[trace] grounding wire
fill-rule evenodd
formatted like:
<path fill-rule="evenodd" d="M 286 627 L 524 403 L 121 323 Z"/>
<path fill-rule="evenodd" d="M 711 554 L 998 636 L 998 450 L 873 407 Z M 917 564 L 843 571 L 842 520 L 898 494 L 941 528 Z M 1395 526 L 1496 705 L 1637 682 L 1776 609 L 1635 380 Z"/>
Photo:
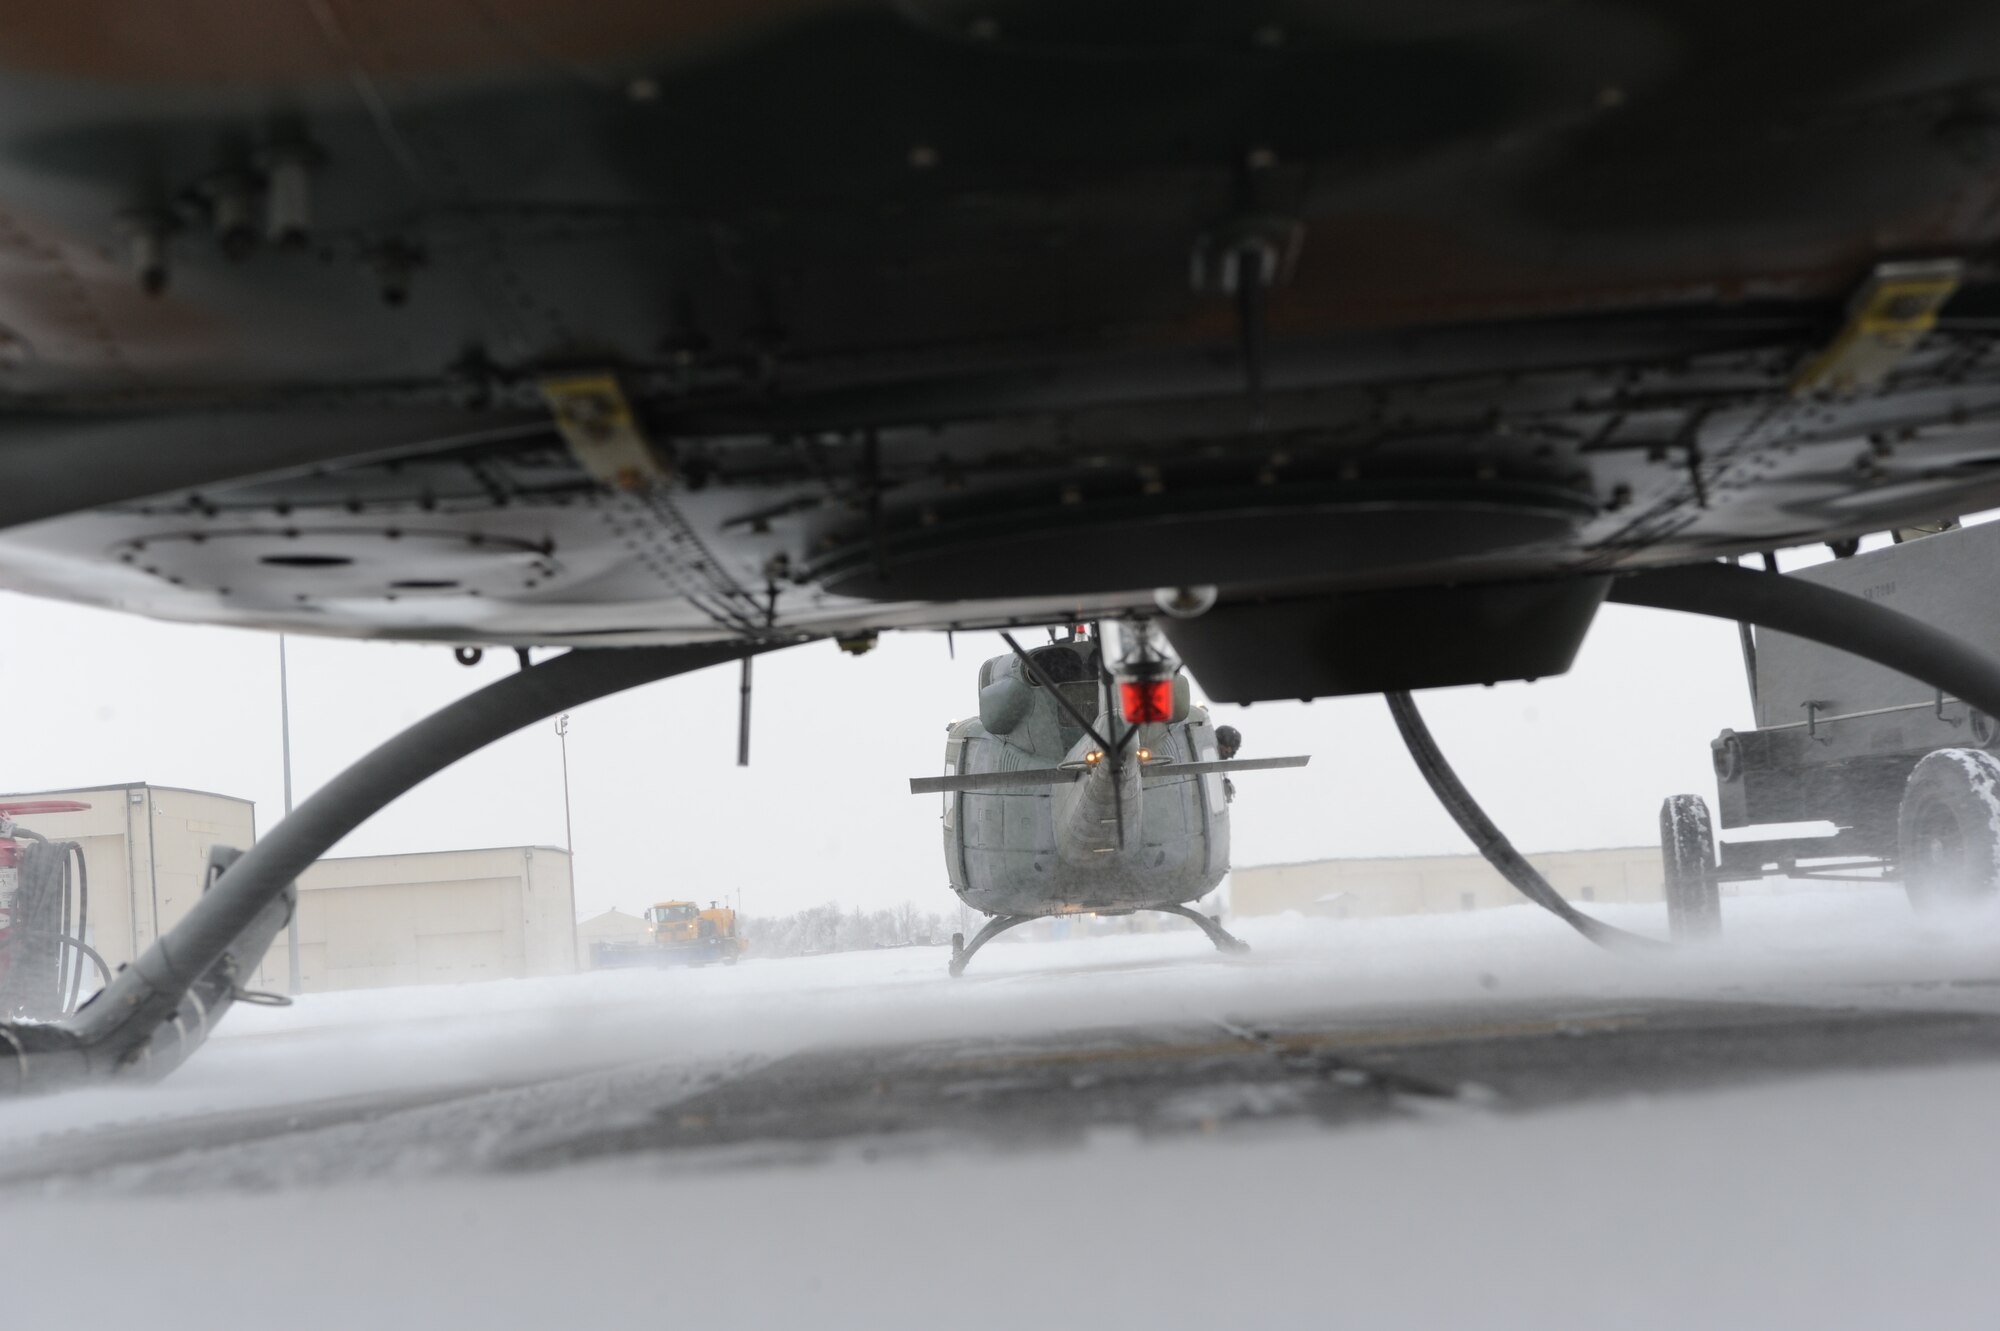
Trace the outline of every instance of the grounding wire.
<path fill-rule="evenodd" d="M 77 953 L 81 959 L 88 959 L 95 967 L 99 973 L 101 985 L 108 986 L 112 978 L 112 972 L 107 962 L 96 950 L 75 936 L 65 935 L 61 940 L 62 944 Z M 71 1006 L 65 1010 L 72 1013 L 75 1009 L 75 987 L 72 988 Z M 75 969 L 79 980 L 83 968 L 80 959 Z"/>
<path fill-rule="evenodd" d="M 94 962 L 101 974 L 102 985 L 110 984 L 109 968 L 101 957 L 82 941 L 87 929 L 89 905 L 87 863 L 80 842 L 64 843 L 74 863 L 77 892 L 77 908 L 74 920 L 74 932 L 65 931 L 65 941 L 81 955 L 72 966 L 69 990 L 62 1010 L 66 1014 L 77 1010 L 81 991 L 82 971 L 81 956 L 86 956 Z"/>
<path fill-rule="evenodd" d="M 1384 694 L 1407 748 L 1433 793 L 1491 866 L 1528 900 L 1556 915 L 1591 942 L 1608 950 L 1655 954 L 1673 945 L 1603 923 L 1575 909 L 1515 848 L 1475 800 L 1443 756 L 1408 691 Z"/>

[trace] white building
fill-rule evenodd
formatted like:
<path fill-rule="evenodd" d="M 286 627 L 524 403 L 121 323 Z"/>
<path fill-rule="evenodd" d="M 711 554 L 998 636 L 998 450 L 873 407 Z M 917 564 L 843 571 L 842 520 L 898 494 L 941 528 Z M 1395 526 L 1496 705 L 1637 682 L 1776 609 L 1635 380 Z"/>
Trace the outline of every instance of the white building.
<path fill-rule="evenodd" d="M 543 976 L 576 970 L 575 911 L 568 852 L 551 846 L 501 848 L 329 859 L 316 862 L 299 878 L 299 992 Z M 289 992 L 289 939 L 281 933 L 262 963 L 255 987 Z"/>
<path fill-rule="evenodd" d="M 591 964 L 591 949 L 594 943 L 631 942 L 644 941 L 650 937 L 648 926 L 643 919 L 614 908 L 576 924 L 578 969 L 588 969 Z"/>
<path fill-rule="evenodd" d="M 557 847 L 508 848 L 331 859 L 315 863 L 300 877 L 299 956 L 301 991 L 535 976 L 574 971 L 578 948 L 568 853 Z M 129 962 L 187 913 L 199 896 L 210 845 L 250 848 L 257 836 L 252 802 L 214 793 L 132 784 L 0 796 L 0 800 L 70 800 L 90 805 L 84 811 L 23 815 L 19 824 L 54 841 L 77 841 L 88 873 L 89 907 L 83 938 L 114 968 Z M 249 985 L 282 993 L 291 991 L 289 940 L 282 932 Z"/>
<path fill-rule="evenodd" d="M 1267 915 L 1290 911 L 1338 918 L 1464 911 L 1519 904 L 1524 898 L 1479 855 L 1456 855 L 1334 859 L 1233 869 L 1230 882 L 1230 911 L 1233 916 Z M 1664 895 L 1661 853 L 1657 846 L 1535 853 L 1525 857 L 1572 903 L 1659 901 Z"/>

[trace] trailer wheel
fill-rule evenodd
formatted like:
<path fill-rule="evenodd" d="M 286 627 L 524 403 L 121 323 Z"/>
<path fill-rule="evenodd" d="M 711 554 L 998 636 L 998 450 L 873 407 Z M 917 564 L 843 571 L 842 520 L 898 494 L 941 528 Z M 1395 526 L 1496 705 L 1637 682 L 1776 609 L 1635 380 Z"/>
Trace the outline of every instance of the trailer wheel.
<path fill-rule="evenodd" d="M 1918 762 L 1906 784 L 1898 814 L 1898 859 L 1905 890 L 1915 909 L 1929 911 L 1991 899 L 2000 889 L 2000 759 L 1978 749 L 1952 748 L 1933 751 Z"/>
<path fill-rule="evenodd" d="M 1679 794 L 1663 800 L 1659 817 L 1665 889 L 1670 931 L 1676 941 L 1712 940 L 1721 934 L 1721 909 L 1714 836 L 1709 808 L 1700 795 Z"/>

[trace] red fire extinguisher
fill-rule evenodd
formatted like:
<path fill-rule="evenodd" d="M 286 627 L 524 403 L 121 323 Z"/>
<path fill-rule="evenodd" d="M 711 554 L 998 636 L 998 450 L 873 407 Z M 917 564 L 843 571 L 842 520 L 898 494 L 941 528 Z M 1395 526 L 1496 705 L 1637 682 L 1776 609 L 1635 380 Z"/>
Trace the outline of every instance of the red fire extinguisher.
<path fill-rule="evenodd" d="M 86 803 L 62 800 L 36 800 L 0 803 L 0 983 L 4 982 L 11 967 L 13 950 L 11 945 L 14 923 L 14 909 L 20 883 L 20 865 L 23 848 L 21 840 L 14 835 L 16 816 L 81 811 L 92 807 Z"/>

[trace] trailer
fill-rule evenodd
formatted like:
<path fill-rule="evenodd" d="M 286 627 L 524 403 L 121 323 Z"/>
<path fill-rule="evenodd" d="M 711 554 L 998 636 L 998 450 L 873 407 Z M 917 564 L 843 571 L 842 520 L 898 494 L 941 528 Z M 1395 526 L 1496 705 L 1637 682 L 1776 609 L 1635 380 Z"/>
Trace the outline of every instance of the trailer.
<path fill-rule="evenodd" d="M 1749 731 L 1725 729 L 1710 743 L 1718 818 L 1699 794 L 1672 795 L 1661 805 L 1660 828 L 1669 919 L 1676 938 L 1710 937 L 1720 931 L 1720 884 L 1772 876 L 1835 881 L 1901 881 L 1914 907 L 1928 910 L 2000 896 L 2000 726 L 1988 715 L 1895 671 L 1798 637 L 1743 628 L 1744 666 L 1757 725 Z M 2000 657 L 2000 616 L 1994 609 L 2000 566 L 2000 523 L 1961 529 L 1907 529 L 1897 544 L 1785 575 L 1882 602 Z M 1830 822 L 1829 834 L 1799 836 L 1783 825 Z M 1717 822 L 1723 831 L 1774 832 L 1766 837 L 1716 842 Z"/>

